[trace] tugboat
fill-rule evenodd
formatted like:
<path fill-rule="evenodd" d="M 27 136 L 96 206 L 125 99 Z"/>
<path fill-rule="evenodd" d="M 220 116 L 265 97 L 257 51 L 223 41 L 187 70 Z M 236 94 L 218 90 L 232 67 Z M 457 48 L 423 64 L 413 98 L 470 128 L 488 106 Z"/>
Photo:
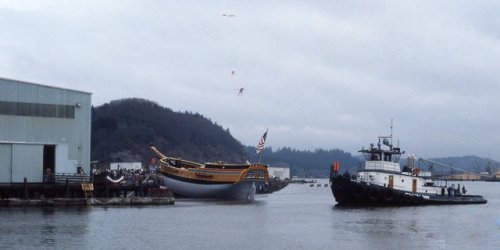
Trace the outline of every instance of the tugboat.
<path fill-rule="evenodd" d="M 406 206 L 429 205 L 476 204 L 484 204 L 488 201 L 479 195 L 465 195 L 465 189 L 461 190 L 459 188 L 435 185 L 430 172 L 423 172 L 416 165 L 416 158 L 410 155 L 407 160 L 407 165 L 401 171 L 400 164 L 400 158 L 405 152 L 399 148 L 392 145 L 392 132 L 390 136 L 380 136 L 376 147 L 372 143 L 368 149 L 363 148 L 359 151 L 363 154 L 365 160 L 363 168 L 356 173 L 352 175 L 346 172 L 343 174 L 339 174 L 340 166 L 338 162 L 333 164 L 330 175 L 330 183 L 332 192 L 335 199 L 339 206 Z M 382 147 L 381 142 L 386 147 Z"/>

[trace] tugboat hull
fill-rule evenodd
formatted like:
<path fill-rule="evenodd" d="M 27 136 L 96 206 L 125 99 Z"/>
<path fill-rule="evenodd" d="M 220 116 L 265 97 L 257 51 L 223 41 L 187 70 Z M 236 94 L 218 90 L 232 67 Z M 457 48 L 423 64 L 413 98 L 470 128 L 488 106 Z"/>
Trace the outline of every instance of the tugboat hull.
<path fill-rule="evenodd" d="M 463 195 L 449 196 L 420 193 L 415 193 L 393 189 L 376 185 L 355 181 L 343 176 L 339 175 L 331 178 L 331 188 L 334 197 L 339 206 L 408 206 L 431 205 L 471 204 L 483 204 L 488 202 L 482 196 L 476 195 Z"/>

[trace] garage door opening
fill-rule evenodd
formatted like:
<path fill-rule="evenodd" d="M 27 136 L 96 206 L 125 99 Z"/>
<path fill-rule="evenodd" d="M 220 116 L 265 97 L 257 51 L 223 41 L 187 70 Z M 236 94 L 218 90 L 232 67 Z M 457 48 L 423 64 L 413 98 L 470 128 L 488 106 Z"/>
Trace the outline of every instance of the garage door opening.
<path fill-rule="evenodd" d="M 48 183 L 54 182 L 55 166 L 55 145 L 44 145 L 43 152 L 43 170 L 44 182 L 50 182 Z"/>

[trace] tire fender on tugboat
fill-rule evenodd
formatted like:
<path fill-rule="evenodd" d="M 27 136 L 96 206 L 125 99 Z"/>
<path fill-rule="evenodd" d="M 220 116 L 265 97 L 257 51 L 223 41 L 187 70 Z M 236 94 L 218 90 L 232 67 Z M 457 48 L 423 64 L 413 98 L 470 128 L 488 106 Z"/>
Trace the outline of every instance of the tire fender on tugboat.
<path fill-rule="evenodd" d="M 413 204 L 414 205 L 418 203 L 418 196 L 414 195 L 412 195 L 410 199 L 411 204 Z"/>
<path fill-rule="evenodd" d="M 385 201 L 389 202 L 393 201 L 395 194 L 393 190 L 389 188 L 386 188 L 384 194 L 383 198 L 384 198 Z"/>
<path fill-rule="evenodd" d="M 412 204 L 412 198 L 413 196 L 407 193 L 403 193 L 403 198 L 402 200 L 405 204 L 409 205 L 407 204 Z"/>
<path fill-rule="evenodd" d="M 366 191 L 365 187 L 361 185 L 356 185 L 354 188 L 353 193 L 354 197 L 359 198 L 361 198 L 363 196 Z"/>
<path fill-rule="evenodd" d="M 418 199 L 419 204 L 420 203 L 424 203 L 424 198 L 421 194 Z"/>
<path fill-rule="evenodd" d="M 397 201 L 400 202 L 405 202 L 405 197 L 406 197 L 404 193 L 402 192 L 398 192 L 397 197 Z"/>
<path fill-rule="evenodd" d="M 370 188 L 369 188 L 368 192 L 368 196 L 370 200 L 375 201 L 379 200 L 381 195 L 381 193 L 380 188 L 376 187 L 372 187 Z"/>

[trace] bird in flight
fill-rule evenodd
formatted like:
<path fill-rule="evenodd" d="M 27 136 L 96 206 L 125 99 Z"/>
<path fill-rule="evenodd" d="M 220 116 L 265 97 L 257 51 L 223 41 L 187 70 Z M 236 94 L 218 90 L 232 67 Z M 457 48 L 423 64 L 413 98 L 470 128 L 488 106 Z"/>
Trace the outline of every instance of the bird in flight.
<path fill-rule="evenodd" d="M 230 17 L 228 18 L 235 17 L 235 15 L 233 14 L 224 14 L 221 16 Z"/>
<path fill-rule="evenodd" d="M 235 70 L 232 70 L 231 73 L 234 77 L 235 74 Z"/>
<path fill-rule="evenodd" d="M 240 88 L 236 90 L 238 90 L 238 96 L 242 95 L 244 90 L 244 88 Z"/>

